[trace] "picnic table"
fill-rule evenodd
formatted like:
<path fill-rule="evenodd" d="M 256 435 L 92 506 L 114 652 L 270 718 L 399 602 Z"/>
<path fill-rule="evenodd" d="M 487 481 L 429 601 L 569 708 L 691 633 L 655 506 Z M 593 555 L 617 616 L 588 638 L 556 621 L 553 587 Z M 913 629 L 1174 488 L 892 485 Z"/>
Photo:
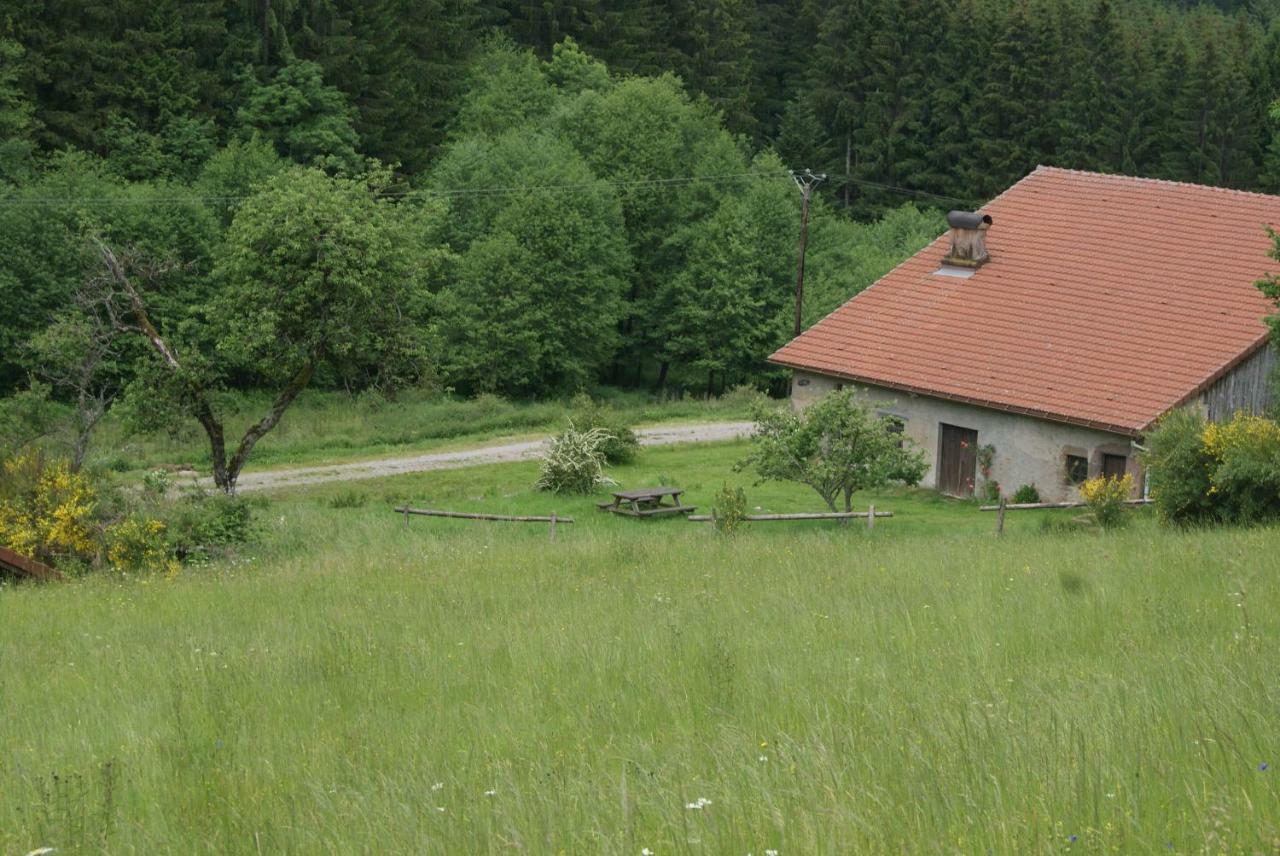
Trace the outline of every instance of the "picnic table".
<path fill-rule="evenodd" d="M 597 504 L 600 509 L 623 515 L 643 518 L 674 514 L 688 514 L 694 511 L 696 507 L 682 504 L 680 498 L 683 490 L 679 488 L 661 486 L 612 492 L 613 501 Z M 669 497 L 673 504 L 668 504 L 663 501 Z"/>

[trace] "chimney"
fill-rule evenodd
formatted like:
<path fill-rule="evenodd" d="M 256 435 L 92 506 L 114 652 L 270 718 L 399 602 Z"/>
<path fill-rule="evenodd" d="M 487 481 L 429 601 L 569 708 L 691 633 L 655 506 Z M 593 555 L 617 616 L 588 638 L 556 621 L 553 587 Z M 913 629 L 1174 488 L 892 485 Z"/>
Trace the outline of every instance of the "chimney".
<path fill-rule="evenodd" d="M 990 259 L 986 247 L 986 232 L 992 223 L 992 218 L 988 215 L 973 212 L 951 211 L 946 218 L 950 227 L 951 249 L 947 256 L 941 262 L 946 265 L 976 269 Z"/>

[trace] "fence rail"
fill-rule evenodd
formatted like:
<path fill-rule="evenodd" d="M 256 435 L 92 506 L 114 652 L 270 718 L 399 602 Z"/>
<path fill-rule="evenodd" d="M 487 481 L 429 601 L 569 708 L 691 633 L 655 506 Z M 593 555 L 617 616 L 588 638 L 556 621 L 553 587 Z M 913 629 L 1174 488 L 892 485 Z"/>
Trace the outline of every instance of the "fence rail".
<path fill-rule="evenodd" d="M 1050 509 L 1065 509 L 1086 507 L 1087 503 L 1080 501 L 1076 501 L 1052 503 L 1008 503 L 1002 497 L 999 504 L 979 507 L 980 512 L 997 511 L 995 533 L 998 537 L 1003 534 L 1005 513 L 1008 511 Z M 1123 500 L 1123 506 L 1140 506 L 1152 504 L 1152 500 L 1144 498 L 1135 500 Z"/>
<path fill-rule="evenodd" d="M 981 506 L 978 511 L 998 511 L 1002 508 L 1008 511 L 1013 510 L 1060 509 L 1086 507 L 1087 503 L 1080 501 L 1073 501 L 1069 502 L 1049 503 L 1001 503 L 997 505 Z M 1123 504 L 1129 506 L 1137 506 L 1153 504 L 1151 499 L 1139 499 L 1137 500 L 1125 500 Z"/>
<path fill-rule="evenodd" d="M 874 527 L 874 521 L 878 518 L 890 518 L 895 515 L 890 511 L 876 511 L 873 504 L 866 512 L 838 512 L 744 515 L 741 519 L 747 522 L 763 522 L 805 520 L 828 520 L 867 519 L 869 529 Z M 686 519 L 696 522 L 715 522 L 715 514 L 709 515 L 689 515 Z"/>
<path fill-rule="evenodd" d="M 572 524 L 576 521 L 571 517 L 562 517 L 553 512 L 548 516 L 521 516 L 463 512 L 429 509 L 421 509 L 403 506 L 394 508 L 396 513 L 403 514 L 406 527 L 410 515 L 484 521 L 528 523 L 549 523 L 549 538 L 554 541 L 557 524 Z"/>

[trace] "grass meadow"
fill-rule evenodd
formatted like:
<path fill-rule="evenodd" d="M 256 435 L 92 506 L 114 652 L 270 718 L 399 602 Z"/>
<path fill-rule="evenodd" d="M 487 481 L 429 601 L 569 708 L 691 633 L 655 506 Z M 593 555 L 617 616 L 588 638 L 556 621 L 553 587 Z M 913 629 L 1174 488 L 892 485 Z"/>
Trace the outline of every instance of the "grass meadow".
<path fill-rule="evenodd" d="M 1012 514 L 1002 540 L 973 505 L 904 490 L 862 499 L 898 514 L 869 532 L 861 525 L 765 524 L 726 539 L 704 524 L 616 519 L 580 501 L 532 494 L 533 464 L 507 464 L 281 494 L 259 509 L 260 539 L 240 556 L 169 579 L 88 578 L 63 586 L 0 587 L 0 853 L 52 846 L 60 853 L 770 853 L 1270 853 L 1280 848 L 1280 586 L 1280 530 L 1172 532 L 1139 515 L 1124 531 L 1102 535 L 1042 532 L 1038 513 Z M 742 445 L 654 448 L 614 476 L 627 487 L 675 480 L 701 505 L 724 483 L 747 485 L 750 504 L 773 510 L 815 510 L 816 498 L 793 486 L 754 487 L 731 467 Z M 545 527 L 402 518 L 388 508 L 403 501 L 474 510 L 552 510 L 578 518 L 550 543 Z"/>

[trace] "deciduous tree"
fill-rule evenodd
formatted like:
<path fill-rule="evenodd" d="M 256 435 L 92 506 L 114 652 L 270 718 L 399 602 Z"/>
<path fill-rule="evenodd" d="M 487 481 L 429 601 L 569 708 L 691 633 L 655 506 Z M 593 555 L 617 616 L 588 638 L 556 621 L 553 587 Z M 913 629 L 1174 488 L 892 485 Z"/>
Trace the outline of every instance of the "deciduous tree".
<path fill-rule="evenodd" d="M 420 245 L 421 230 L 413 219 L 424 215 L 376 195 L 389 178 L 381 172 L 358 179 L 332 178 L 313 168 L 297 167 L 268 181 L 235 215 L 213 273 L 221 288 L 201 316 L 206 329 L 193 336 L 159 329 L 152 320 L 143 288 L 134 282 L 135 263 L 99 241 L 98 248 L 107 283 L 120 307 L 121 327 L 145 338 L 154 355 L 150 375 L 130 389 L 135 414 L 142 396 L 148 412 L 163 419 L 194 418 L 209 436 L 213 481 L 230 494 L 256 443 L 272 429 L 318 371 L 347 372 L 360 367 L 379 373 L 391 383 L 402 379 L 426 359 L 421 334 L 424 324 L 426 281 L 440 254 Z M 249 372 L 274 386 L 276 395 L 265 416 L 247 428 L 229 455 L 215 394 L 229 374 Z"/>
<path fill-rule="evenodd" d="M 892 433 L 890 419 L 878 416 L 856 390 L 848 389 L 828 394 L 801 412 L 787 407 L 766 408 L 757 413 L 752 453 L 738 466 L 755 468 L 762 480 L 795 481 L 812 487 L 833 512 L 838 510 L 837 503 L 842 501 L 843 511 L 851 511 L 854 492 L 881 487 L 896 479 L 916 484 L 928 469 L 923 454 L 899 433 Z"/>

